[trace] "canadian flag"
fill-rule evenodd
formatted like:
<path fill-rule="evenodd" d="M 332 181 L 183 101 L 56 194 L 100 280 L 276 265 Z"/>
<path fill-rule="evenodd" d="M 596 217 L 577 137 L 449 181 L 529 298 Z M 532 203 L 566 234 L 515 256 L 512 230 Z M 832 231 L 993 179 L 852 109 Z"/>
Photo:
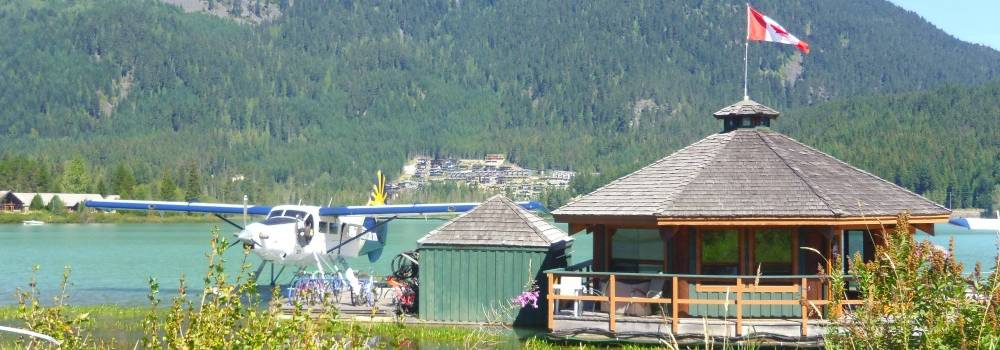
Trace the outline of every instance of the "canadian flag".
<path fill-rule="evenodd" d="M 785 30 L 782 26 L 772 19 L 764 15 L 748 5 L 747 40 L 775 42 L 794 45 L 805 54 L 809 54 L 809 45 L 805 42 L 800 40 Z"/>

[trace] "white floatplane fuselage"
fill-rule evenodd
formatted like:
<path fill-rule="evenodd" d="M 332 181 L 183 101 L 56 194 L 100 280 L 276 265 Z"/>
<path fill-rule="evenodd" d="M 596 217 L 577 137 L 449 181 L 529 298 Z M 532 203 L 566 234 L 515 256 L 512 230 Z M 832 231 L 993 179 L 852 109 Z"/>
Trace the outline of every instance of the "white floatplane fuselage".
<path fill-rule="evenodd" d="M 302 266 L 316 264 L 323 258 L 334 259 L 359 256 L 367 254 L 377 254 L 384 244 L 386 231 L 380 221 L 367 216 L 321 216 L 319 206 L 289 205 L 280 205 L 272 208 L 263 221 L 251 223 L 236 234 L 237 238 L 250 247 L 252 251 L 264 260 L 280 264 L 290 264 Z"/>

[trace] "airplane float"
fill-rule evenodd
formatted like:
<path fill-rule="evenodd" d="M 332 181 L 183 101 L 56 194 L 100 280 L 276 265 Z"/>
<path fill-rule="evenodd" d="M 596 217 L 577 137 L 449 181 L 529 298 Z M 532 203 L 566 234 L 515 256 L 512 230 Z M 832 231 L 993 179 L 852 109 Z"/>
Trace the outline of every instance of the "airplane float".
<path fill-rule="evenodd" d="M 275 283 L 287 266 L 296 266 L 300 274 L 309 266 L 316 266 L 321 273 L 327 269 L 337 271 L 347 266 L 345 258 L 367 255 L 370 262 L 378 261 L 388 237 L 388 223 L 400 217 L 433 214 L 455 214 L 469 211 L 480 203 L 388 204 L 385 189 L 385 177 L 378 171 L 367 205 L 338 207 L 305 205 L 279 205 L 275 206 L 249 205 L 245 195 L 243 205 L 235 204 L 131 200 L 89 200 L 84 203 L 88 207 L 109 210 L 150 210 L 196 213 L 211 213 L 240 230 L 235 235 L 237 239 L 234 245 L 241 242 L 264 261 L 254 275 L 259 277 L 265 266 L 271 264 L 271 285 Z M 244 225 L 239 225 L 222 215 L 243 214 Z M 519 202 L 524 209 L 535 210 L 542 206 L 537 202 Z M 246 224 L 248 215 L 265 215 L 265 220 Z M 276 276 L 274 269 L 275 264 L 282 266 Z"/>

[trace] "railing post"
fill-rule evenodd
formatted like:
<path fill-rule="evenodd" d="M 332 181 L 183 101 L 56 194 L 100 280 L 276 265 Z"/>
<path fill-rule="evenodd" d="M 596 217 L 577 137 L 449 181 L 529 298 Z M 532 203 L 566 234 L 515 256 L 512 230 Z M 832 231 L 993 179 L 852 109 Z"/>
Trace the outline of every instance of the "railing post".
<path fill-rule="evenodd" d="M 554 305 L 554 275 L 550 271 L 547 275 L 547 306 L 548 310 L 547 317 L 547 327 L 550 332 L 554 330 L 554 314 L 555 310 Z"/>
<path fill-rule="evenodd" d="M 807 279 L 803 277 L 800 282 L 800 293 L 801 315 L 801 320 L 800 333 L 802 337 L 806 337 L 808 334 L 808 308 L 807 306 L 808 302 L 807 291 L 808 293 Z"/>
<path fill-rule="evenodd" d="M 609 274 L 609 293 L 608 297 L 609 309 L 609 331 L 613 333 L 616 332 L 616 279 L 614 274 Z"/>
<path fill-rule="evenodd" d="M 671 305 L 672 311 L 672 315 L 671 328 L 673 333 L 677 335 L 679 328 L 679 321 L 678 317 L 679 311 L 679 305 L 678 300 L 679 296 L 678 291 L 678 277 L 673 275 L 672 280 Z"/>
<path fill-rule="evenodd" d="M 735 301 L 736 309 L 736 321 L 735 332 L 736 336 L 742 336 L 742 324 L 743 312 L 742 301 L 743 287 L 742 278 L 737 278 L 736 283 L 735 291 L 736 295 Z"/>

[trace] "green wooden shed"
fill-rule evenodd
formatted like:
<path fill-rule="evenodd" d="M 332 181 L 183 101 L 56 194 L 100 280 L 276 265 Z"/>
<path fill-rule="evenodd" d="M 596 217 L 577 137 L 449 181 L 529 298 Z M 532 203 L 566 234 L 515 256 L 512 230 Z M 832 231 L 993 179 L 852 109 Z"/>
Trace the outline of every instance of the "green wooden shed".
<path fill-rule="evenodd" d="M 419 310 L 418 315 L 421 320 L 451 322 L 499 322 L 527 326 L 545 324 L 545 301 L 547 287 L 541 271 L 567 266 L 567 250 L 573 240 L 566 233 L 503 196 L 497 194 L 474 209 L 451 220 L 432 231 L 418 241 L 420 271 Z M 533 280 L 540 292 L 538 308 L 527 307 L 503 311 L 512 299 L 521 294 Z"/>

